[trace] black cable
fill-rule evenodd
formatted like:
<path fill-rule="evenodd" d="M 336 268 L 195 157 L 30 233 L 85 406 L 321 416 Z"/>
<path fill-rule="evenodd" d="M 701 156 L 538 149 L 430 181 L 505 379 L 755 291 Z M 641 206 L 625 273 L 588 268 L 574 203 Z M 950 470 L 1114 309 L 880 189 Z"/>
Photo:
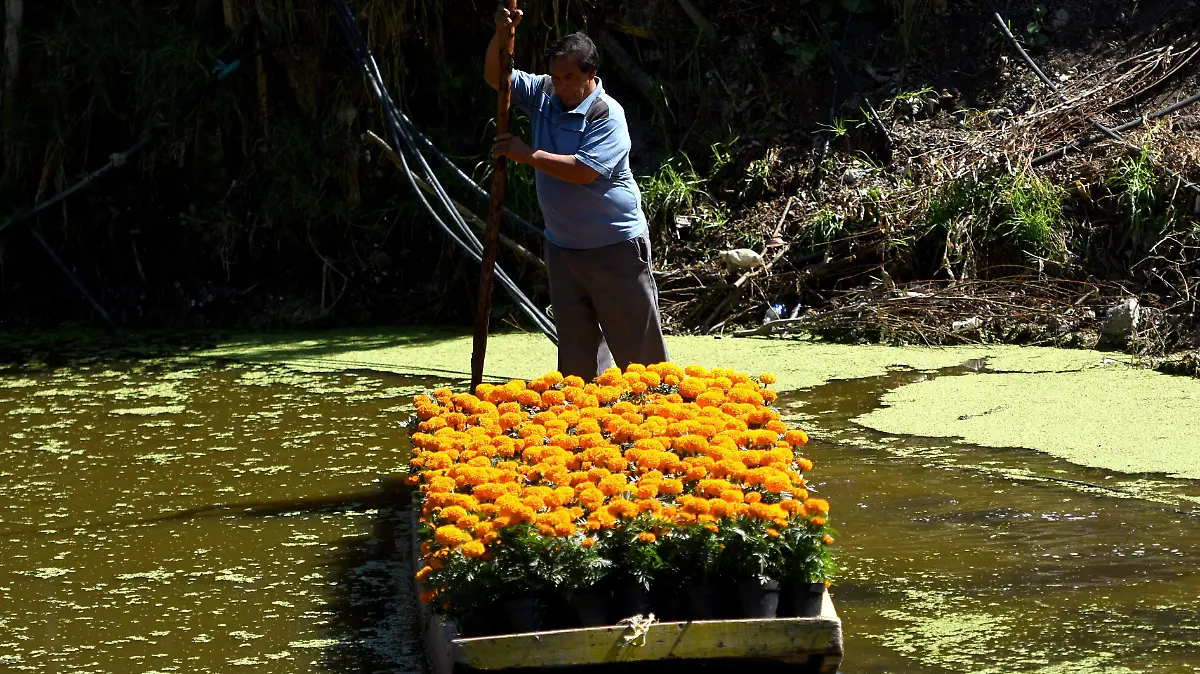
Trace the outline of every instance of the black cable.
<path fill-rule="evenodd" d="M 474 260 L 482 262 L 483 246 L 457 209 L 405 126 L 411 126 L 411 121 L 403 117 L 387 90 L 377 64 L 366 43 L 355 19 L 343 0 L 330 0 L 333 12 L 346 38 L 357 62 L 366 77 L 369 87 L 381 106 L 390 139 L 395 151 L 400 157 L 403 171 L 421 202 L 439 227 Z M 557 344 L 557 336 L 552 321 L 525 296 L 502 268 L 497 267 L 496 276 L 517 304 L 552 341 Z M 404 152 L 405 147 L 414 154 L 427 182 L 432 186 L 434 194 L 445 209 L 458 231 L 448 225 L 426 197 L 416 182 L 411 166 Z M 424 139 L 427 145 L 433 145 Z"/>
<path fill-rule="evenodd" d="M 1112 128 L 1117 133 L 1140 127 L 1149 121 L 1161 118 L 1200 101 L 1200 92 L 1190 97 L 1158 111 Z M 1043 154 L 1031 160 L 1031 166 L 1038 166 L 1065 157 L 1069 151 L 1081 149 L 1109 137 L 1107 134 L 1101 133 L 1079 140 L 1055 150 Z"/>

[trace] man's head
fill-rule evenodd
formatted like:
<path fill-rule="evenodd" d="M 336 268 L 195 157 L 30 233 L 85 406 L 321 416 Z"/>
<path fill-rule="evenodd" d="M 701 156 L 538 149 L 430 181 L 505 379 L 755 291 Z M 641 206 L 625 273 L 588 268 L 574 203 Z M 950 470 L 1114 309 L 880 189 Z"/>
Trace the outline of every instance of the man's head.
<path fill-rule="evenodd" d="M 555 92 L 567 109 L 577 106 L 595 90 L 595 76 L 600 63 L 599 52 L 592 40 L 584 33 L 576 32 L 550 44 L 546 53 Z"/>

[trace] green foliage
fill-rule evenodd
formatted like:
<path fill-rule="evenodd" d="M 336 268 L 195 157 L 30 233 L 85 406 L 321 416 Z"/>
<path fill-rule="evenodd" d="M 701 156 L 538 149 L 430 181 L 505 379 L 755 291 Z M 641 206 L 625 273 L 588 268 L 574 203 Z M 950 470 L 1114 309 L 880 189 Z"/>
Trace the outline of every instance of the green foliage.
<path fill-rule="evenodd" d="M 1051 260 L 1060 260 L 1064 254 L 1057 231 L 1063 218 L 1063 202 L 1066 196 L 1066 191 L 1049 180 L 1026 174 L 1018 174 L 1008 181 L 1005 201 L 1006 211 L 1002 217 L 1001 226 L 1003 234 L 1014 240 L 1019 248 Z"/>
<path fill-rule="evenodd" d="M 639 179 L 639 187 L 642 194 L 643 208 L 649 223 L 659 231 L 674 227 L 674 221 L 677 215 L 697 219 L 700 228 L 723 226 L 727 221 L 727 216 L 706 189 L 707 180 L 698 175 L 687 155 L 680 153 L 681 160 L 673 159 L 663 164 L 655 174 Z"/>
<path fill-rule="evenodd" d="M 715 577 L 719 574 L 724 557 L 722 553 L 725 547 L 722 534 L 699 525 L 676 526 L 663 539 L 661 552 L 665 563 L 680 581 L 698 584 Z"/>
<path fill-rule="evenodd" d="M 659 551 L 661 543 L 658 538 L 664 523 L 648 513 L 643 513 L 632 519 L 624 521 L 619 527 L 605 529 L 597 534 L 597 545 L 601 546 L 608 559 L 613 561 L 621 580 L 631 580 L 648 588 L 653 578 L 666 567 Z M 650 541 L 643 540 L 642 534 L 653 536 L 654 540 Z"/>
<path fill-rule="evenodd" d="M 1164 207 L 1164 192 L 1153 165 L 1149 140 L 1136 158 L 1120 157 L 1109 177 L 1109 183 L 1117 196 L 1121 210 L 1128 219 L 1130 231 L 1135 237 L 1147 232 L 1161 232 L 1170 216 L 1163 212 L 1169 210 L 1169 206 Z"/>
<path fill-rule="evenodd" d="M 784 548 L 780 543 L 780 533 L 771 522 L 751 517 L 743 517 L 722 524 L 721 535 L 725 542 L 724 558 L 725 566 L 733 579 L 758 579 L 763 582 L 780 578 L 784 563 Z"/>
<path fill-rule="evenodd" d="M 554 587 L 563 592 L 583 590 L 594 587 L 606 578 L 612 569 L 612 562 L 603 555 L 603 544 L 584 545 L 585 536 L 581 531 L 569 537 L 556 539 L 551 552 L 552 566 L 552 582 Z"/>
<path fill-rule="evenodd" d="M 819 526 L 809 520 L 806 524 L 797 523 L 782 531 L 783 546 L 786 551 L 785 560 L 780 569 L 779 579 L 799 583 L 827 583 L 832 581 L 839 570 L 836 564 L 830 547 L 824 544 L 823 539 L 825 535 L 836 536 L 836 532 L 826 523 Z"/>

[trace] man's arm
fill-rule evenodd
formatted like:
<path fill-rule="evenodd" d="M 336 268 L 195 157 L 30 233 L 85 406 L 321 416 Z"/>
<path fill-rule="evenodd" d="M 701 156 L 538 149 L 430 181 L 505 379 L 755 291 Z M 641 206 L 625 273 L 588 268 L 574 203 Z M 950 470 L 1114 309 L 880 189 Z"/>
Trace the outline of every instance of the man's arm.
<path fill-rule="evenodd" d="M 506 7 L 500 5 L 494 17 L 496 29 L 489 43 L 485 58 L 484 75 L 486 82 L 494 89 L 498 89 L 502 70 L 499 55 L 499 47 L 502 39 L 506 37 L 509 30 L 515 31 L 523 16 L 523 11 L 518 9 L 512 16 Z"/>
<path fill-rule="evenodd" d="M 576 156 L 556 154 L 540 150 L 534 150 L 521 139 L 511 134 L 499 134 L 496 139 L 493 149 L 493 156 L 505 156 L 514 161 L 530 165 L 546 174 L 564 181 L 579 184 L 589 184 L 598 177 L 599 172 L 579 160 Z"/>

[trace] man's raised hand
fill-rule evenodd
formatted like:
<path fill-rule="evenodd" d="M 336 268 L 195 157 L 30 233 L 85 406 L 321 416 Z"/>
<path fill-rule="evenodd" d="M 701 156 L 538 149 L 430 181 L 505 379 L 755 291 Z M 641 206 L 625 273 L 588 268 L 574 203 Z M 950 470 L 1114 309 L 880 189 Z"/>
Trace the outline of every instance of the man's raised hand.
<path fill-rule="evenodd" d="M 523 10 L 517 9 L 514 13 L 510 13 L 506 6 L 502 4 L 498 8 L 494 18 L 497 32 L 506 34 L 510 29 L 514 31 L 521 21 L 523 16 Z"/>

